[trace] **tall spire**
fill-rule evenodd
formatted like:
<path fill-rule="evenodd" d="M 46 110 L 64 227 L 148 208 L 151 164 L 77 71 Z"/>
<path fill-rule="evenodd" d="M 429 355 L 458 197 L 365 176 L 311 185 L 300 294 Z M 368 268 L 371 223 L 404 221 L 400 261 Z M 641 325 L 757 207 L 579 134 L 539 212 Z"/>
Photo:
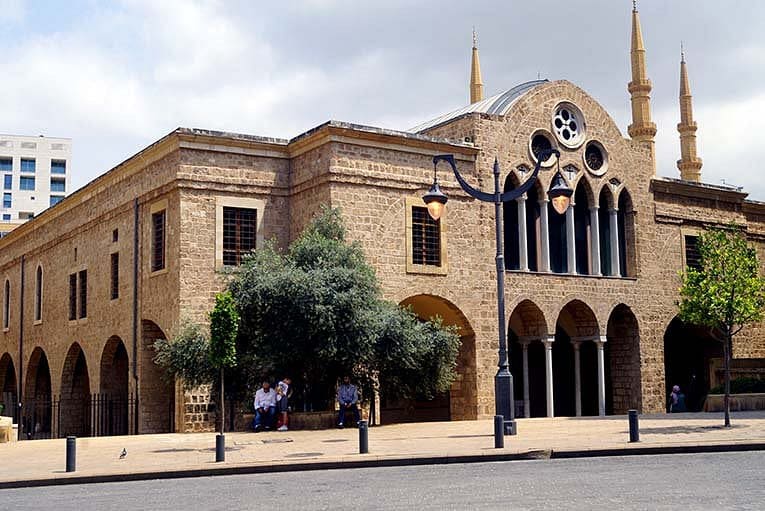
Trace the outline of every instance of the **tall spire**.
<path fill-rule="evenodd" d="M 652 163 L 655 171 L 655 144 L 656 124 L 651 121 L 650 100 L 650 93 L 653 87 L 647 76 L 644 45 L 639 17 L 635 0 L 633 0 L 631 46 L 631 58 L 632 80 L 627 86 L 631 96 L 632 116 L 632 123 L 628 128 L 629 135 L 635 140 L 647 143 L 650 147 Z"/>
<path fill-rule="evenodd" d="M 470 104 L 483 100 L 483 84 L 481 75 L 479 57 L 477 45 L 477 37 L 475 29 L 474 27 L 473 30 L 472 59 L 471 67 L 470 90 Z"/>
<path fill-rule="evenodd" d="M 679 101 L 680 103 L 680 123 L 676 126 L 680 135 L 681 151 L 681 159 L 676 163 L 680 171 L 681 179 L 691 181 L 700 181 L 701 175 L 702 160 L 697 156 L 696 137 L 697 123 L 693 120 L 692 97 L 689 82 L 685 57 L 684 50 L 681 42 L 680 83 Z"/>

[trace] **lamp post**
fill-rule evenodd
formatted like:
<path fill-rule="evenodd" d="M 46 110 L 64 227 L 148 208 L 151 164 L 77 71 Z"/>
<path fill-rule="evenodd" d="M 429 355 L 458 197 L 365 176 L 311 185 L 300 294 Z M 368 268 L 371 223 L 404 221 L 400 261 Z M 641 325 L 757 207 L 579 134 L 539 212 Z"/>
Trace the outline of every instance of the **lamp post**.
<path fill-rule="evenodd" d="M 455 177 L 463 190 L 471 196 L 481 201 L 495 203 L 497 295 L 499 346 L 498 372 L 495 377 L 495 414 L 504 416 L 504 434 L 514 436 L 517 432 L 515 417 L 513 391 L 513 378 L 509 368 L 505 316 L 504 277 L 505 268 L 503 250 L 501 203 L 515 200 L 532 188 L 543 163 L 555 153 L 558 164 L 558 168 L 548 195 L 556 212 L 563 215 L 570 204 L 570 198 L 573 192 L 567 185 L 560 172 L 560 152 L 556 149 L 547 149 L 537 153 L 537 162 L 531 176 L 517 189 L 502 193 L 499 184 L 500 169 L 496 157 L 493 168 L 494 182 L 494 193 L 487 193 L 476 189 L 467 183 L 458 171 L 453 155 L 438 155 L 433 157 L 434 171 L 434 182 L 428 192 L 422 197 L 433 220 L 438 220 L 443 214 L 448 197 L 440 189 L 437 179 L 437 164 L 442 161 L 447 162 L 451 167 Z"/>

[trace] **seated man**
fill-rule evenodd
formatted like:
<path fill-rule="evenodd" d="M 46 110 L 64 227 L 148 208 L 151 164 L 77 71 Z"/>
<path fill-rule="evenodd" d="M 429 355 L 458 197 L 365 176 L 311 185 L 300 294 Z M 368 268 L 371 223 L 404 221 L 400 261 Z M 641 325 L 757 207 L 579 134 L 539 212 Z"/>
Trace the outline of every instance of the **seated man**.
<path fill-rule="evenodd" d="M 270 382 L 264 381 L 261 388 L 256 392 L 254 402 L 255 413 L 254 430 L 257 432 L 263 429 L 270 429 L 274 420 L 276 412 L 276 392 L 270 389 Z"/>
<path fill-rule="evenodd" d="M 358 392 L 356 386 L 351 384 L 349 375 L 343 378 L 343 382 L 339 387 L 337 397 L 339 407 L 338 428 L 344 428 L 345 415 L 346 411 L 352 411 L 357 425 L 360 420 L 360 413 L 357 405 L 358 401 Z"/>

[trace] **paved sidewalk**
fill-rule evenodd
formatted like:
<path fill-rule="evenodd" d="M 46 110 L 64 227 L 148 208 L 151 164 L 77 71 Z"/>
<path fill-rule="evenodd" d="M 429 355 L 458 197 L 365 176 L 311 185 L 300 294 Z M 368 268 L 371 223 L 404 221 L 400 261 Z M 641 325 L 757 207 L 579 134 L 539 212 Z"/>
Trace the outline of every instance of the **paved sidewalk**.
<path fill-rule="evenodd" d="M 628 424 L 626 416 L 518 420 L 518 435 L 505 438 L 505 449 L 493 448 L 493 425 L 491 421 L 473 421 L 403 424 L 369 428 L 369 454 L 359 455 L 357 429 L 250 433 L 227 433 L 226 463 L 215 463 L 215 433 L 169 434 L 77 439 L 77 472 L 65 473 L 65 439 L 45 440 L 0 444 L 0 488 L 24 485 L 202 475 L 293 470 L 323 469 L 383 464 L 390 465 L 542 457 L 635 454 L 647 452 L 746 449 L 765 449 L 765 412 L 738 412 L 733 415 L 733 428 L 722 428 L 722 415 L 718 413 L 640 416 L 640 443 L 628 444 Z M 120 460 L 119 456 L 124 447 L 127 451 L 126 459 Z"/>

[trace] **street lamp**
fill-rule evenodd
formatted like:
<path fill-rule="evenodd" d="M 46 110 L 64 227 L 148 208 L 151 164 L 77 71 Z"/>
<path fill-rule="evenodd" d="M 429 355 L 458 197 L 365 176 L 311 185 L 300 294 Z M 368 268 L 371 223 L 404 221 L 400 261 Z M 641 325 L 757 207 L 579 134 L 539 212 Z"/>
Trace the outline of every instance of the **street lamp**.
<path fill-rule="evenodd" d="M 557 172 L 547 193 L 556 212 L 563 215 L 569 206 L 573 190 L 568 186 L 560 173 L 560 152 L 556 149 L 544 149 L 537 154 L 537 161 L 532 175 L 518 188 L 502 193 L 499 186 L 500 169 L 496 157 L 493 168 L 494 180 L 494 193 L 487 193 L 473 188 L 458 172 L 453 155 L 438 155 L 433 157 L 434 171 L 434 183 L 423 197 L 430 215 L 434 220 L 438 220 L 443 214 L 448 197 L 440 189 L 437 179 L 437 164 L 442 161 L 449 163 L 456 178 L 462 189 L 471 196 L 481 201 L 495 203 L 497 291 L 499 343 L 499 356 L 498 371 L 495 377 L 495 414 L 504 416 L 504 431 L 506 435 L 515 435 L 517 431 L 515 418 L 512 375 L 509 369 L 505 317 L 504 278 L 504 262 L 502 236 L 502 217 L 500 209 L 502 203 L 515 200 L 532 188 L 543 163 L 555 153 L 557 161 Z"/>

